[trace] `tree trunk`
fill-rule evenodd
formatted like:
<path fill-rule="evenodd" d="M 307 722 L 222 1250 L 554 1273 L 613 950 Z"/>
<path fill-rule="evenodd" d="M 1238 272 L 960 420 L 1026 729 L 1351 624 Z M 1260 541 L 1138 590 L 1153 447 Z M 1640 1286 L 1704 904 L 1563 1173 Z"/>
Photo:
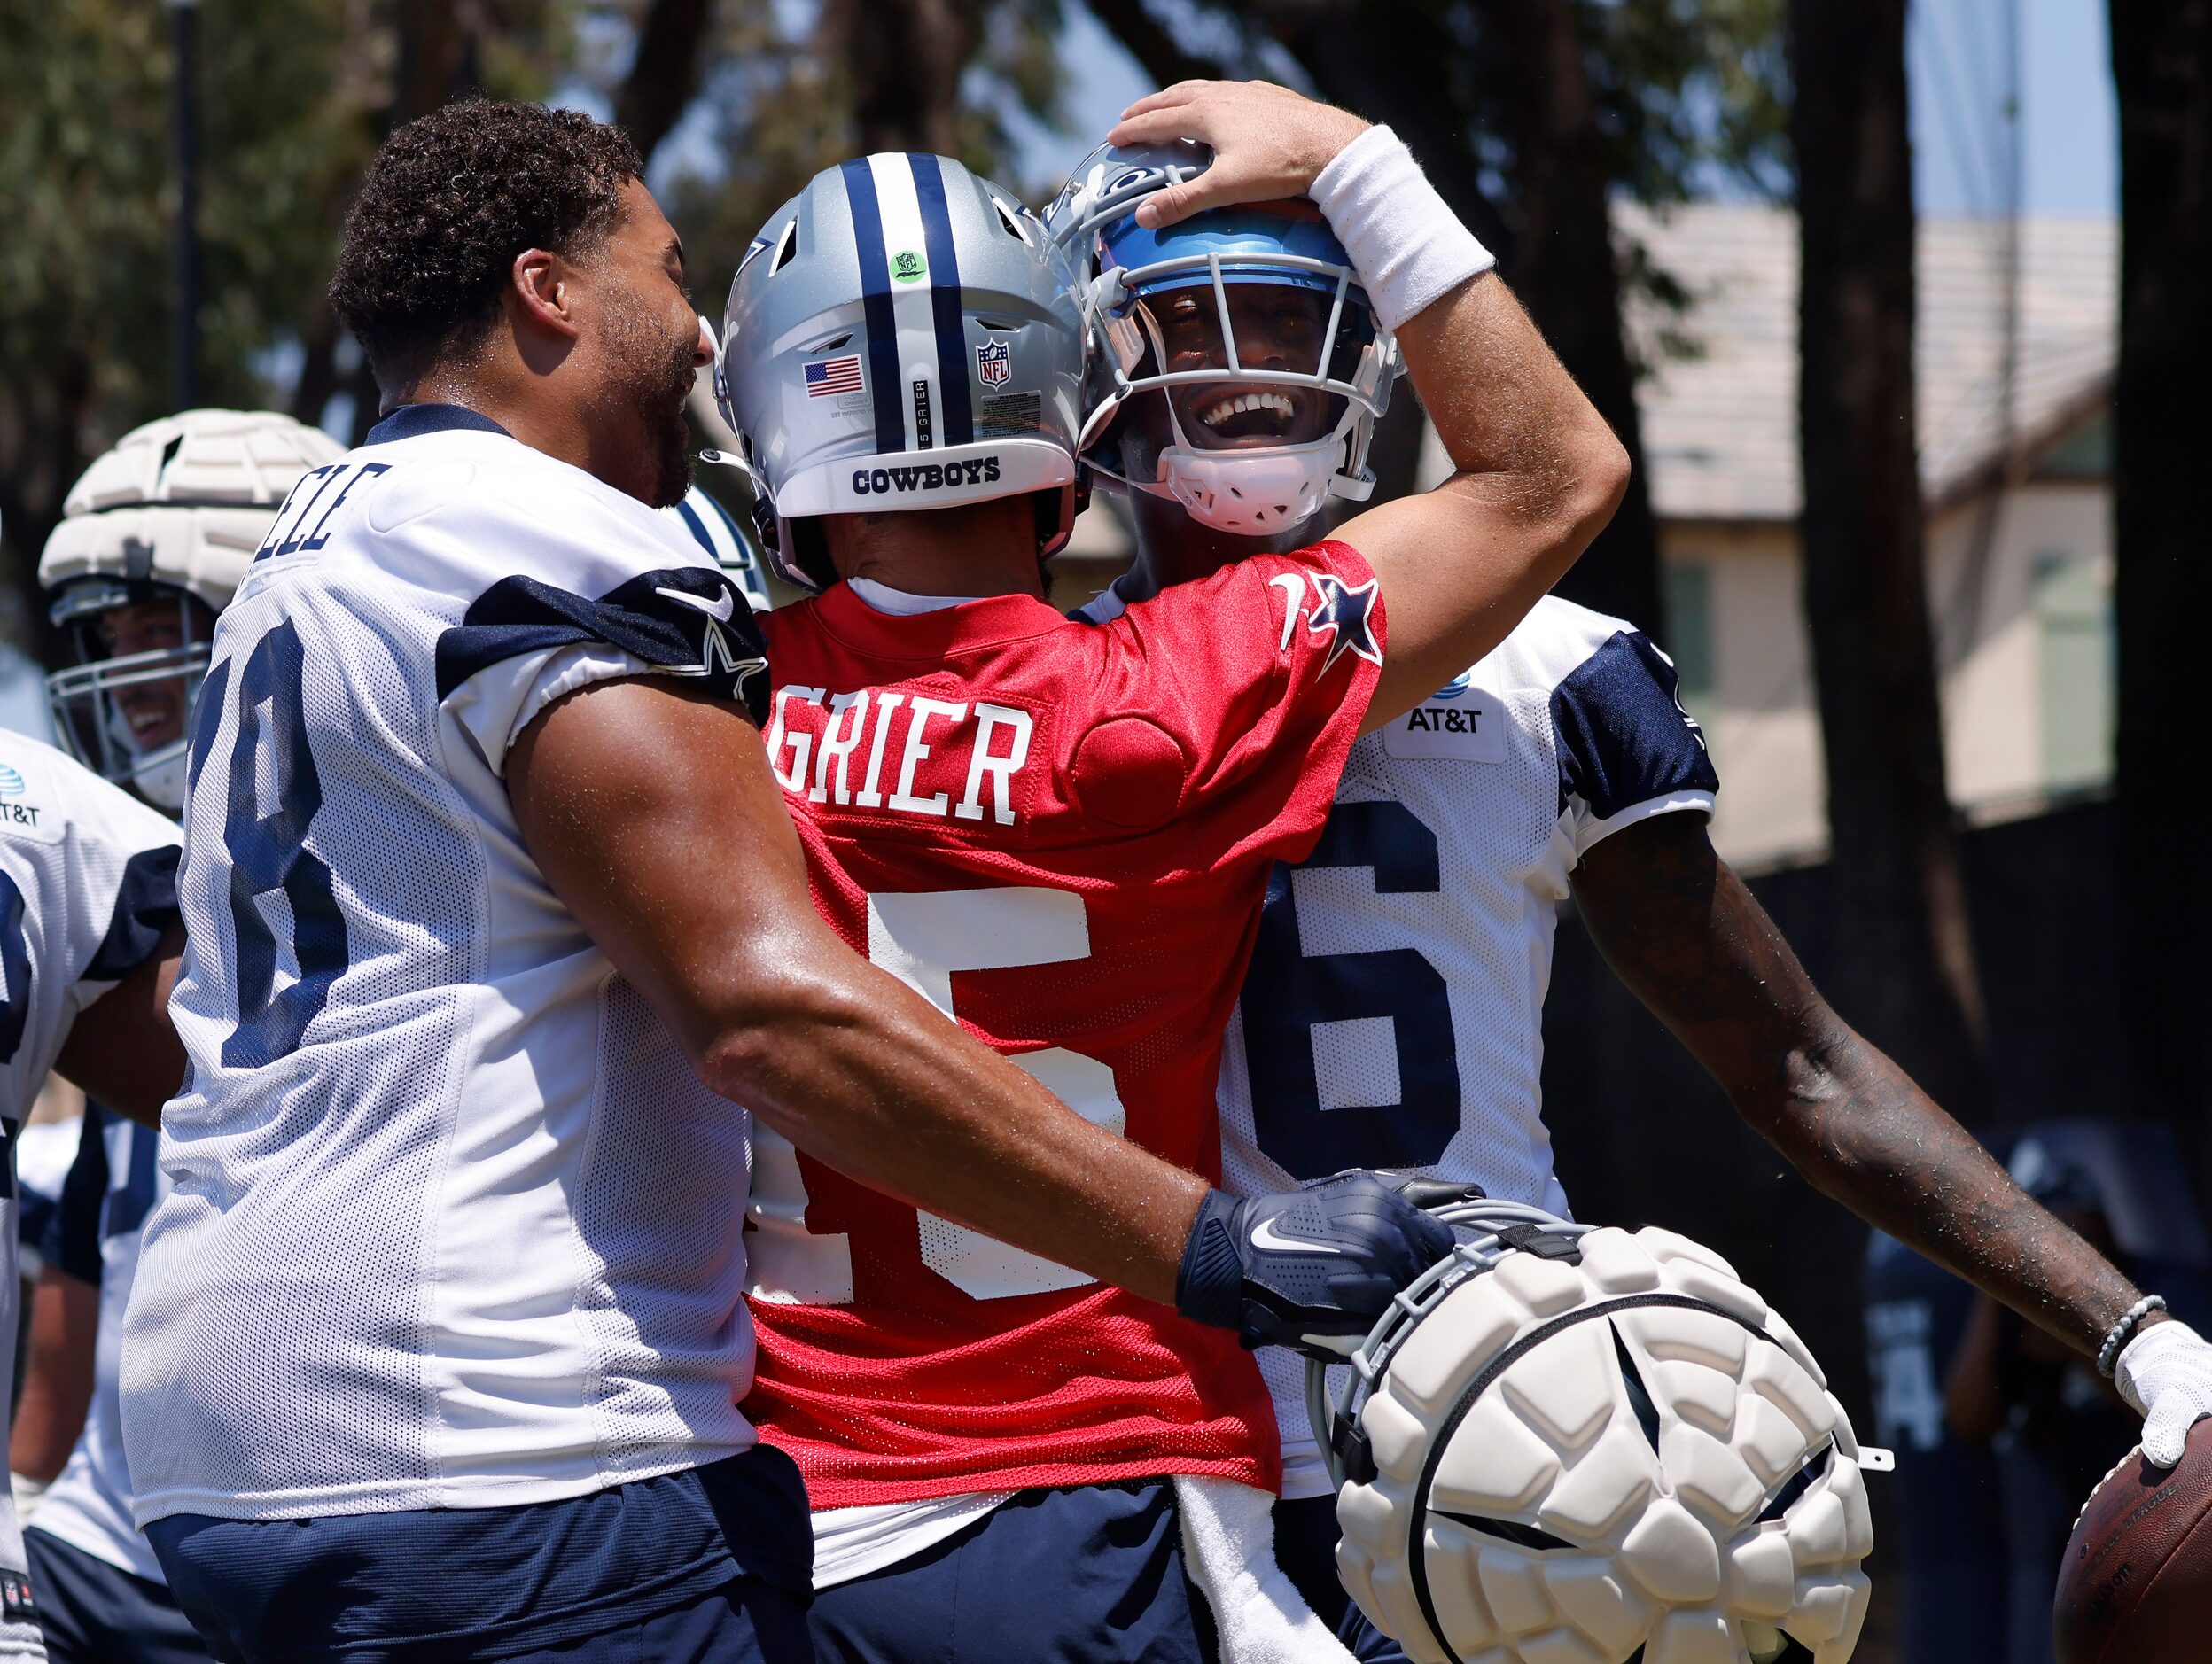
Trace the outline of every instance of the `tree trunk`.
<path fill-rule="evenodd" d="M 860 150 L 927 152 L 958 156 L 964 147 L 959 95 L 962 76 L 981 42 L 980 0 L 823 0 L 819 26 L 825 58 L 843 69 L 849 87 Z"/>
<path fill-rule="evenodd" d="M 1226 78 L 1229 73 L 1220 62 L 1189 52 L 1149 11 L 1143 0 L 1087 0 L 1089 11 L 1123 45 L 1159 87 L 1164 88 L 1185 80 Z"/>
<path fill-rule="evenodd" d="M 1632 463 L 1629 486 L 1618 512 L 1556 588 L 1569 599 L 1637 623 L 1664 642 L 1658 536 L 1644 459 L 1633 369 L 1624 338 L 1620 276 L 1611 238 L 1607 158 L 1577 21 L 1577 0 L 1479 0 L 1484 46 L 1519 72 L 1498 76 L 1508 138 L 1515 155 L 1521 220 L 1507 272 L 1515 292 L 1562 361 L 1622 441 Z"/>
<path fill-rule="evenodd" d="M 681 116 L 697 88 L 703 49 L 713 20 L 713 0 L 653 0 L 639 25 L 632 66 L 615 97 L 613 120 L 628 132 L 641 156 L 648 160 Z"/>
<path fill-rule="evenodd" d="M 4 528 L 10 557 L 6 595 L 0 607 L 15 616 L 0 620 L 5 635 L 50 670 L 69 661 L 69 642 L 51 623 L 48 600 L 35 576 L 44 542 L 59 520 L 66 494 L 84 467 L 80 441 L 93 396 L 93 367 L 82 356 L 71 353 L 52 368 L 51 380 L 28 377 L 0 394 L 0 526 Z"/>
<path fill-rule="evenodd" d="M 1914 404 L 1915 237 L 1905 64 L 1905 0 L 1789 0 L 1788 27 L 1801 228 L 1801 419 L 1804 595 L 1826 755 L 1838 921 L 1838 1008 L 1959 1114 L 1978 1116 L 1987 1102 L 1981 999 L 1946 789 L 1940 711 L 1926 583 Z"/>
<path fill-rule="evenodd" d="M 1502 260 L 1510 255 L 1514 237 L 1497 207 L 1480 190 L 1467 115 L 1454 92 L 1453 72 L 1465 50 L 1441 27 L 1432 7 L 1415 0 L 1251 0 L 1242 9 L 1251 12 L 1298 61 L 1321 97 L 1374 121 L 1389 123 L 1421 161 L 1449 206 Z"/>
<path fill-rule="evenodd" d="M 2207 307 L 2207 271 L 2212 271 L 2212 0 L 2113 0 L 2110 14 L 2120 116 L 2122 236 L 2120 346 L 2113 453 L 2119 676 L 2115 850 L 2122 895 L 2133 898 L 2119 914 L 2131 1095 L 2139 1110 L 2174 1121 L 2194 1152 L 2199 1179 L 2212 1180 L 2212 1125 L 2204 1113 L 2212 1061 L 2212 898 L 2193 877 L 2189 856 L 2212 808 L 2212 777 L 2202 763 L 2212 705 L 2198 641 L 2212 603 L 2212 564 L 2206 559 L 2199 479 L 2212 443 L 2212 309 Z"/>

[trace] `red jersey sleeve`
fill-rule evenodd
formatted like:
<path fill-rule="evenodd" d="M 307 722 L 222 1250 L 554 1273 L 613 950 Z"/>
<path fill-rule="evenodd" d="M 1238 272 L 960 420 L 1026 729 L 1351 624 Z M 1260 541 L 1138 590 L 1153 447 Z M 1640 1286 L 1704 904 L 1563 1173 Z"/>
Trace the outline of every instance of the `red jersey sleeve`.
<path fill-rule="evenodd" d="M 1288 554 L 1255 556 L 1136 603 L 1102 627 L 1108 638 L 1096 716 L 1073 746 L 1070 782 L 1086 813 L 1109 824 L 1136 828 L 1157 820 L 1169 794 L 1177 828 L 1192 838 L 1191 860 L 1210 863 L 1257 855 L 1295 860 L 1307 853 L 1328 812 L 1343 767 L 1373 694 L 1385 645 L 1384 610 L 1372 569 L 1351 546 L 1330 540 Z"/>

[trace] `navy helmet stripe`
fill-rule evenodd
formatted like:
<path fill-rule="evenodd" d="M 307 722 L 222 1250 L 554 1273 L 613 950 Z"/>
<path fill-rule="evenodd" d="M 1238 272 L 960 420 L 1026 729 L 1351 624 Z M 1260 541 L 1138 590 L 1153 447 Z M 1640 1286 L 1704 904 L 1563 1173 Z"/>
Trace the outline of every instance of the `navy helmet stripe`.
<path fill-rule="evenodd" d="M 931 153 L 911 153 L 909 158 L 923 225 L 936 342 L 945 445 L 970 444 L 974 439 L 962 286 L 939 159 Z"/>
<path fill-rule="evenodd" d="M 852 211 L 862 288 L 868 360 L 868 380 L 875 416 L 876 448 L 884 454 L 900 453 L 906 448 L 904 420 L 899 400 L 900 393 L 896 326 L 880 211 L 873 175 L 866 159 L 845 161 L 841 167 Z"/>

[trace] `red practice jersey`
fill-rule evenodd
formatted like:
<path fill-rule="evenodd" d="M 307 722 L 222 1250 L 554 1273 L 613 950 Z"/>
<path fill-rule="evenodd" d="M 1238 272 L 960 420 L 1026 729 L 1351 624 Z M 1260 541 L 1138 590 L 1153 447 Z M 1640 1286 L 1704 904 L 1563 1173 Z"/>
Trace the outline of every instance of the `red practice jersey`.
<path fill-rule="evenodd" d="M 1215 1089 L 1223 1034 L 1249 957 L 1272 863 L 1301 858 L 1315 842 L 1374 687 L 1382 630 L 1372 572 L 1348 546 L 1329 542 L 1287 556 L 1258 556 L 1134 606 L 1103 627 L 1069 621 L 1039 599 L 1004 595 L 909 618 L 879 614 L 844 587 L 763 618 L 775 693 L 767 743 L 805 844 L 815 903 L 847 942 L 1036 1076 L 1074 1108 L 1177 1164 L 1219 1178 Z M 744 1407 L 766 1437 L 798 1459 L 816 1508 L 1192 1472 L 1273 1488 L 1280 1462 L 1272 1411 L 1257 1368 L 1233 1336 L 855 1184 L 758 1125 L 749 1245 L 759 1372 Z"/>

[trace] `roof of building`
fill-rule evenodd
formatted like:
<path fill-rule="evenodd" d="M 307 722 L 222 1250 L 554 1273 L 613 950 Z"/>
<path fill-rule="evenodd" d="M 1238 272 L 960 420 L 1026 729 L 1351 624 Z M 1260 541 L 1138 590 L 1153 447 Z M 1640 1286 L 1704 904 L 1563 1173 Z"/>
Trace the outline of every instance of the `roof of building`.
<path fill-rule="evenodd" d="M 1694 204 L 1656 214 L 1632 206 L 1621 210 L 1618 228 L 1691 295 L 1689 310 L 1675 314 L 1644 298 L 1632 303 L 1632 329 L 1653 371 L 1640 391 L 1644 440 L 1657 511 L 1667 519 L 1794 520 L 1800 506 L 1795 376 L 1797 244 L 1794 214 L 1766 206 Z M 1920 223 L 1919 423 L 1923 484 L 1932 500 L 1951 498 L 2006 462 L 2002 436 L 2002 224 L 1990 220 L 1929 218 Z M 2052 216 L 2020 222 L 2021 286 L 2012 456 L 2023 457 L 2064 434 L 2107 398 L 2116 346 L 2118 227 L 2109 219 Z M 1688 358 L 1663 351 L 1663 333 L 1693 345 Z"/>

